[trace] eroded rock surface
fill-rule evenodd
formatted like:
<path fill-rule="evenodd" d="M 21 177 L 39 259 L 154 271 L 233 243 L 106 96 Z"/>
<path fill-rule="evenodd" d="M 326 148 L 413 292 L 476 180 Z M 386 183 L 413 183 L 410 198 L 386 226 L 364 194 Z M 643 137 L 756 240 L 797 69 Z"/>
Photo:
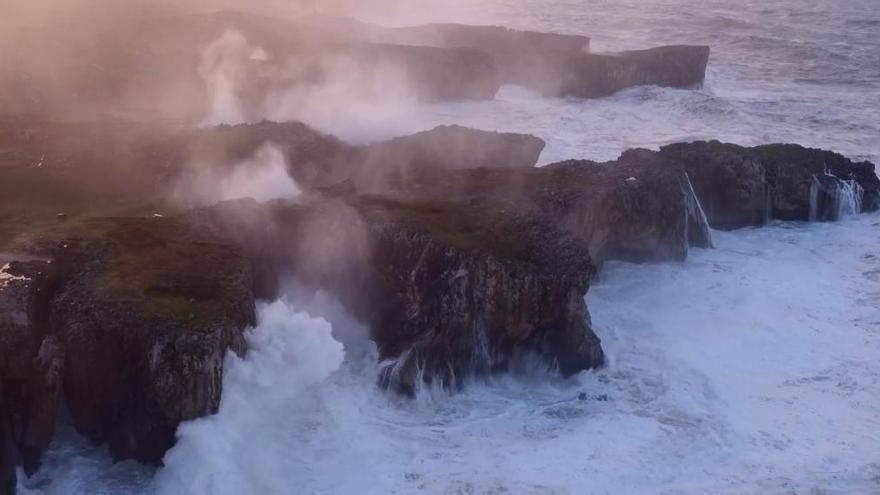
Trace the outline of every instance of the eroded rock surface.
<path fill-rule="evenodd" d="M 831 151 L 813 149 L 791 144 L 772 144 L 749 148 L 716 141 L 673 144 L 662 148 L 660 153 L 672 161 L 680 162 L 688 171 L 698 196 L 703 199 L 703 204 L 710 223 L 714 228 L 727 229 L 764 224 L 768 219 L 791 220 L 837 220 L 843 215 L 876 210 L 880 205 L 880 184 L 871 162 L 855 162 Z"/>
<path fill-rule="evenodd" d="M 571 96 L 585 98 L 603 97 L 629 87 L 647 85 L 681 88 L 689 88 L 702 85 L 710 52 L 709 46 L 667 46 L 612 54 L 590 53 L 590 38 L 583 36 L 513 30 L 498 26 L 473 26 L 457 24 L 431 24 L 423 26 L 372 31 L 373 37 L 403 43 L 412 43 L 450 47 L 470 47 L 483 50 L 492 55 L 497 62 L 503 82 L 529 87 L 549 96 Z"/>
<path fill-rule="evenodd" d="M 18 246 L 52 261 L 9 262 L 0 292 L 0 337 L 4 338 L 2 375 L 7 404 L 11 405 L 14 440 L 29 474 L 39 466 L 39 457 L 51 441 L 61 389 L 75 429 L 98 443 L 107 443 L 114 458 L 157 463 L 174 442 L 175 427 L 181 422 L 216 412 L 220 399 L 224 356 L 228 350 L 242 354 L 245 349 L 242 331 L 254 322 L 254 300 L 249 263 L 236 247 L 194 233 L 174 219 L 152 218 L 90 219 L 34 236 Z"/>
<path fill-rule="evenodd" d="M 0 255 L 0 374 L 8 423 L 8 437 L 21 458 L 25 472 L 31 474 L 38 469 L 42 453 L 52 440 L 61 391 L 64 366 L 63 346 L 56 337 L 52 336 L 48 327 L 48 303 L 58 276 L 53 264 L 47 260 L 28 256 L 5 255 Z"/>
<path fill-rule="evenodd" d="M 586 244 L 539 219 L 507 215 L 489 209 L 469 207 L 454 203 L 408 204 L 372 196 L 350 196 L 304 204 L 259 206 L 255 203 L 233 203 L 192 213 L 194 223 L 231 232 L 254 258 L 267 258 L 310 287 L 326 289 L 337 295 L 358 317 L 369 324 L 383 360 L 388 361 L 381 382 L 410 394 L 423 382 L 435 382 L 450 388 L 460 385 L 471 374 L 508 367 L 516 352 L 535 352 L 566 374 L 601 365 L 604 359 L 599 341 L 590 328 L 584 295 L 595 272 Z M 268 223 L 270 228 L 253 228 Z"/>

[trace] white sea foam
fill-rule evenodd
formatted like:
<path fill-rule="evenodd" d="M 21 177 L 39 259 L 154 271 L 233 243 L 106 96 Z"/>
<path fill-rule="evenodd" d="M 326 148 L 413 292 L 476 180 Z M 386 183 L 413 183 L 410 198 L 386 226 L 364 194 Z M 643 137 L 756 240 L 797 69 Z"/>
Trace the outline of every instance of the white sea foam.
<path fill-rule="evenodd" d="M 326 320 L 298 312 L 284 300 L 260 306 L 258 326 L 247 335 L 249 349 L 247 358 L 241 359 L 230 353 L 226 361 L 222 402 L 216 415 L 187 423 L 179 428 L 177 445 L 165 455 L 165 467 L 159 471 L 156 480 L 158 493 L 193 494 L 289 493 L 299 479 L 308 478 L 310 474 L 296 457 L 310 452 L 303 440 L 307 440 L 314 425 L 308 416 L 315 406 L 310 388 L 319 384 L 341 365 L 343 357 L 343 345 L 332 338 L 330 325 Z"/>
<path fill-rule="evenodd" d="M 383 393 L 375 385 L 374 356 L 342 361 L 342 350 L 324 320 L 299 313 L 282 301 L 261 307 L 259 327 L 248 337 L 252 350 L 246 359 L 229 358 L 220 414 L 182 426 L 180 443 L 169 454 L 154 483 L 117 467 L 113 479 L 128 480 L 127 490 L 109 490 L 110 461 L 86 452 L 89 466 L 105 465 L 105 469 L 82 469 L 83 458 L 53 450 L 49 460 L 56 479 L 79 479 L 47 493 L 289 493 L 295 486 L 297 493 L 582 493 L 807 493 L 813 489 L 865 494 L 878 487 L 876 418 L 880 415 L 880 260 L 876 248 L 880 239 L 880 216 L 865 215 L 837 223 L 774 223 L 765 228 L 713 233 L 717 249 L 692 251 L 687 262 L 646 265 L 609 263 L 587 299 L 609 360 L 607 368 L 565 380 L 533 370 L 469 384 L 462 393 L 411 401 Z"/>

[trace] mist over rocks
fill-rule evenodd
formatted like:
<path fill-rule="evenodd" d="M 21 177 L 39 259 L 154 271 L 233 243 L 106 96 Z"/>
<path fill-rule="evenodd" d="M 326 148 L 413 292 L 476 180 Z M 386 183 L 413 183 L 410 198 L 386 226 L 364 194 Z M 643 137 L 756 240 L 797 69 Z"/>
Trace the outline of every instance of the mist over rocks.
<path fill-rule="evenodd" d="M 76 206 L 79 193 L 89 197 L 90 207 L 125 196 L 135 211 L 102 218 L 72 210 L 71 218 L 2 224 L 18 234 L 4 246 L 30 257 L 11 259 L 0 281 L 0 337 L 5 344 L 0 373 L 13 444 L 32 473 L 50 440 L 62 397 L 75 429 L 94 441 L 107 444 L 114 458 L 158 463 L 173 444 L 176 425 L 217 411 L 226 352 L 246 353 L 243 331 L 254 323 L 254 299 L 276 299 L 287 276 L 307 288 L 332 293 L 352 315 L 367 326 L 379 352 L 378 384 L 411 396 L 427 385 L 456 390 L 476 375 L 504 371 L 524 355 L 538 355 L 547 368 L 568 375 L 603 365 L 606 356 L 592 327 L 584 296 L 604 261 L 682 261 L 692 247 L 712 247 L 712 222 L 729 228 L 762 222 L 761 199 L 769 197 L 777 218 L 786 219 L 786 202 L 795 197 L 797 215 L 831 215 L 820 200 L 822 192 L 849 180 L 859 186 L 861 205 L 876 208 L 877 180 L 870 163 L 853 163 L 837 154 L 787 145 L 744 148 L 716 143 L 677 144 L 655 151 L 634 149 L 605 164 L 576 159 L 534 168 L 544 142 L 536 137 L 446 126 L 372 145 L 352 145 L 293 121 L 196 128 L 130 125 L 84 124 L 32 124 L 21 132 L 4 131 L 4 167 L 17 185 L 54 184 L 49 190 Z M 198 163 L 224 176 L 248 167 L 268 142 L 301 194 L 265 203 L 244 199 L 195 208 L 179 203 L 165 215 L 149 214 L 198 157 Z M 99 190 L 88 182 L 96 173 L 107 177 Z M 21 191 L 18 200 L 39 202 L 40 196 Z M 127 171 L 137 171 L 138 187 L 125 181 Z M 107 138 L 116 144 L 105 147 L 94 146 Z"/>
<path fill-rule="evenodd" d="M 531 352 L 543 357 L 548 367 L 569 374 L 601 365 L 605 361 L 598 339 L 589 326 L 589 317 L 583 297 L 595 272 L 586 244 L 537 218 L 509 215 L 496 210 L 447 202 L 409 204 L 374 196 L 348 195 L 340 198 L 320 199 L 296 205 L 233 202 L 193 211 L 188 215 L 196 225 L 231 235 L 257 265 L 273 268 L 254 272 L 269 275 L 270 281 L 256 279 L 257 286 L 278 290 L 277 273 L 288 273 L 305 286 L 334 293 L 354 315 L 368 324 L 384 365 L 379 384 L 410 395 L 426 383 L 445 388 L 460 388 L 473 374 L 507 369 L 517 353 Z"/>
<path fill-rule="evenodd" d="M 607 96 L 627 87 L 642 85 L 688 88 L 702 84 L 710 51 L 706 46 L 669 46 L 612 54 L 590 53 L 588 36 L 511 30 L 503 27 L 438 24 L 401 28 L 387 28 L 350 19 L 316 16 L 287 19 L 242 12 L 180 13 L 156 11 L 142 17 L 122 16 L 111 24 L 87 18 L 64 24 L 12 26 L 10 35 L 0 37 L 0 52 L 6 56 L 9 69 L 0 74 L 0 106 L 6 115 L 57 116 L 79 120 L 114 117 L 119 118 L 180 119 L 207 124 L 234 123 L 297 119 L 331 128 L 342 121 L 335 114 L 356 114 L 368 118 L 370 113 L 395 109 L 405 115 L 413 114 L 417 103 L 494 99 L 502 84 L 523 85 L 550 96 L 591 98 Z"/>
<path fill-rule="evenodd" d="M 371 41 L 412 45 L 478 49 L 491 55 L 497 64 L 501 79 L 504 83 L 520 85 L 533 89 L 547 96 L 593 98 L 608 96 L 625 88 L 642 85 L 652 85 L 677 88 L 692 88 L 702 85 L 710 53 L 709 46 L 666 46 L 615 53 L 591 53 L 589 36 L 516 30 L 500 26 L 486 26 L 455 24 L 431 24 L 420 26 L 386 28 L 348 19 L 331 19 L 324 23 L 318 23 L 335 36 L 360 38 Z"/>
<path fill-rule="evenodd" d="M 589 48 L 589 37 L 517 31 L 501 27 L 454 25 L 429 25 L 424 27 L 402 28 L 391 32 L 392 40 L 399 36 L 406 40 L 445 46 L 467 46 L 478 47 L 493 55 L 497 60 L 504 82 L 526 86 L 549 96 L 591 98 L 608 96 L 628 87 L 647 85 L 680 88 L 690 88 L 702 85 L 710 52 L 709 46 L 667 46 L 612 54 L 590 53 Z"/>
<path fill-rule="evenodd" d="M 561 162 L 538 168 L 438 170 L 424 170 L 386 188 L 382 195 L 404 203 L 416 205 L 438 202 L 494 209 L 510 215 L 524 215 L 539 218 L 578 238 L 588 246 L 595 264 L 610 259 L 636 262 L 682 260 L 686 258 L 690 246 L 711 247 L 711 234 L 698 198 L 694 193 L 687 174 L 681 166 L 647 150 L 631 150 L 615 162 L 599 163 L 583 160 Z"/>

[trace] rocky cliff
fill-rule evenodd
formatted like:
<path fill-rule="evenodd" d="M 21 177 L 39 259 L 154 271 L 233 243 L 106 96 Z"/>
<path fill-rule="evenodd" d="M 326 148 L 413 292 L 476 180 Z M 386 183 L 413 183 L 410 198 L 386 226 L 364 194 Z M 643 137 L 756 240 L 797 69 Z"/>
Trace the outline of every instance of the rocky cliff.
<path fill-rule="evenodd" d="M 482 50 L 494 56 L 503 82 L 529 87 L 549 96 L 568 96 L 591 98 L 607 96 L 626 88 L 641 85 L 655 85 L 667 87 L 689 88 L 703 84 L 710 51 L 709 46 L 668 46 L 611 54 L 591 53 L 589 37 L 515 30 L 497 26 L 474 26 L 455 24 L 431 24 L 423 26 L 371 31 L 374 39 L 387 39 L 402 43 L 450 47 L 469 47 Z"/>
<path fill-rule="evenodd" d="M 445 387 L 458 387 L 472 374 L 504 369 L 518 352 L 533 352 L 544 357 L 548 366 L 568 374 L 603 364 L 600 342 L 590 328 L 584 295 L 595 272 L 586 244 L 538 219 L 445 202 L 410 204 L 379 197 L 352 195 L 336 199 L 322 199 L 300 205 L 231 203 L 190 213 L 193 224 L 232 235 L 253 259 L 276 268 L 268 273 L 287 272 L 303 285 L 335 293 L 357 317 L 368 323 L 385 365 L 379 382 L 410 394 L 423 383 L 437 383 Z M 278 287 L 276 280 L 261 285 Z"/>
<path fill-rule="evenodd" d="M 158 218 L 94 219 L 28 238 L 17 248 L 42 255 L 47 261 L 11 261 L 4 269 L 5 279 L 0 291 L 0 307 L 4 307 L 0 336 L 4 341 L 4 359 L 0 374 L 12 418 L 13 438 L 29 473 L 38 468 L 40 456 L 51 440 L 62 388 L 66 406 L 76 429 L 97 443 L 107 443 L 115 459 L 131 458 L 157 463 L 173 443 L 177 424 L 214 412 L 219 405 L 224 357 L 228 350 L 244 353 L 243 330 L 254 322 L 254 303 L 249 265 L 235 247 L 197 236 L 175 220 Z"/>
<path fill-rule="evenodd" d="M 661 154 L 669 159 L 683 164 L 691 178 L 696 192 L 704 201 L 704 207 L 710 223 L 714 228 L 727 229 L 763 224 L 770 219 L 789 220 L 837 220 L 843 215 L 877 210 L 880 206 L 880 183 L 871 162 L 855 162 L 837 153 L 790 144 L 772 144 L 749 148 L 715 141 L 673 144 L 662 148 Z"/>
<path fill-rule="evenodd" d="M 328 290 L 368 327 L 380 353 L 379 384 L 410 395 L 423 386 L 458 388 L 474 375 L 504 370 L 526 353 L 540 356 L 547 367 L 568 374 L 602 365 L 605 356 L 592 326 L 584 297 L 603 260 L 652 261 L 685 259 L 691 246 L 711 247 L 710 224 L 720 229 L 759 224 L 767 219 L 836 219 L 841 213 L 843 191 L 863 210 L 876 209 L 880 185 L 871 163 L 856 163 L 834 153 L 784 144 L 747 148 L 714 142 L 670 145 L 659 151 L 631 149 L 612 162 L 568 161 L 534 168 L 544 141 L 534 137 L 445 127 L 368 146 L 354 146 L 295 123 L 267 123 L 195 129 L 112 125 L 112 134 L 97 124 L 78 126 L 58 124 L 0 131 L 1 159 L 17 211 L 0 219 L 0 388 L 3 394 L 0 415 L 0 482 L 11 479 L 11 457 L 33 473 L 51 438 L 62 396 L 76 429 L 96 442 L 107 444 L 115 458 L 160 462 L 180 422 L 213 413 L 220 401 L 224 354 L 246 352 L 241 332 L 254 322 L 254 298 L 276 298 L 287 276 L 306 288 Z M 275 143 L 304 193 L 294 201 L 232 201 L 188 210 L 157 203 L 195 155 L 219 170 L 233 170 L 265 142 Z M 80 211 L 46 219 L 39 214 L 48 207 L 81 208 L 85 197 L 91 208 L 108 208 L 127 195 L 130 209 L 112 218 Z M 104 173 L 109 194 L 88 182 Z M 153 214 L 154 208 L 167 208 L 167 217 Z M 106 138 L 116 144 L 97 147 Z M 26 216 L 21 205 L 34 206 Z"/>

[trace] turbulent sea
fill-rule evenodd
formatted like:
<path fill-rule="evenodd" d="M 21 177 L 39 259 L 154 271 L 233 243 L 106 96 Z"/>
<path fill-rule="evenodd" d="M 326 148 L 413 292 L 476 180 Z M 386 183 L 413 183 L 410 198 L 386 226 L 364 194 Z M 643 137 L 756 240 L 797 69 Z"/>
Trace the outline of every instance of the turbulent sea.
<path fill-rule="evenodd" d="M 20 484 L 24 493 L 67 494 L 404 494 L 693 494 L 880 493 L 880 216 L 870 213 L 831 224 L 779 223 L 760 228 L 714 233 L 716 250 L 692 250 L 687 262 L 640 265 L 609 263 L 586 299 L 609 359 L 608 367 L 563 380 L 529 368 L 472 384 L 455 396 L 424 389 L 413 402 L 386 394 L 375 388 L 375 357 L 360 328 L 323 293 L 261 304 L 247 359 L 229 357 L 220 414 L 181 426 L 178 443 L 158 470 L 128 462 L 112 465 L 107 452 L 64 430 L 50 451 L 42 471 Z M 544 99 L 521 88 L 505 87 L 496 101 L 426 106 L 381 116 L 363 114 L 310 122 L 349 139 L 374 140 L 446 123 L 537 134 L 548 142 L 542 163 L 568 158 L 612 159 L 625 149 L 698 139 L 718 139 L 748 145 L 782 141 L 833 149 L 854 158 L 880 162 L 880 8 L 875 0 L 650 0 L 488 0 L 442 13 L 443 20 L 484 21 L 516 27 L 591 35 L 594 51 L 636 48 L 662 44 L 709 44 L 713 49 L 705 86 L 695 91 L 643 87 L 598 100 Z M 399 23 L 429 20 L 430 9 L 396 19 Z"/>

